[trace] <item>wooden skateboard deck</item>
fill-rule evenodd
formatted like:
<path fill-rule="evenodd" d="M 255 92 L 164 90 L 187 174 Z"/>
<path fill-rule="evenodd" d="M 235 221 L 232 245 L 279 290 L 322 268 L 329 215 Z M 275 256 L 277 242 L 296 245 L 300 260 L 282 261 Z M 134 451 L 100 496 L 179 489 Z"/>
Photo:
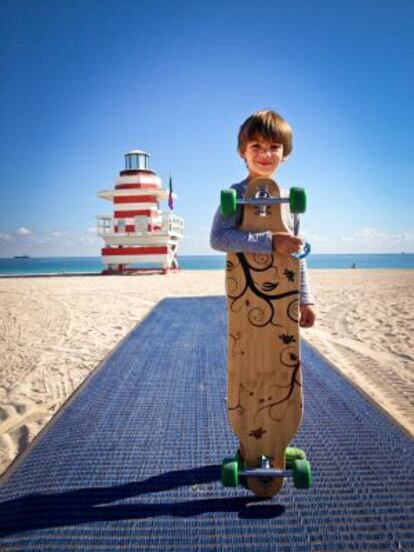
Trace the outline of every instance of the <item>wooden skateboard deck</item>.
<path fill-rule="evenodd" d="M 272 468 L 285 470 L 285 450 L 296 433 L 301 422 L 303 409 L 299 327 L 298 320 L 300 279 L 299 260 L 291 256 L 235 253 L 228 253 L 226 267 L 226 285 L 228 320 L 228 375 L 227 402 L 229 421 L 240 442 L 240 452 L 249 469 L 258 467 L 262 456 L 270 457 Z M 276 231 L 289 232 L 282 219 L 281 204 L 264 206 L 245 205 L 240 229 L 253 232 Z M 247 476 L 247 485 L 257 496 L 270 497 L 279 492 L 284 478 L 264 479 Z M 247 184 L 244 198 L 256 197 L 258 193 L 268 193 L 270 197 L 280 197 L 280 187 L 270 179 L 257 177 Z"/>

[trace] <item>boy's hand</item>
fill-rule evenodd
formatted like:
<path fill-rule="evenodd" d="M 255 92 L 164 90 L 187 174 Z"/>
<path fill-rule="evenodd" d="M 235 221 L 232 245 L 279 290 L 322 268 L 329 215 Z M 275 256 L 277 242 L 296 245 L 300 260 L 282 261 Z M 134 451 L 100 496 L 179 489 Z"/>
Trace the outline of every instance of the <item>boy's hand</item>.
<path fill-rule="evenodd" d="M 275 252 L 287 256 L 299 252 L 301 245 L 303 245 L 303 241 L 302 239 L 287 232 L 275 232 L 272 237 L 272 248 Z"/>
<path fill-rule="evenodd" d="M 299 322 L 301 327 L 306 328 L 312 327 L 314 325 L 316 316 L 312 305 L 300 305 L 300 318 Z"/>

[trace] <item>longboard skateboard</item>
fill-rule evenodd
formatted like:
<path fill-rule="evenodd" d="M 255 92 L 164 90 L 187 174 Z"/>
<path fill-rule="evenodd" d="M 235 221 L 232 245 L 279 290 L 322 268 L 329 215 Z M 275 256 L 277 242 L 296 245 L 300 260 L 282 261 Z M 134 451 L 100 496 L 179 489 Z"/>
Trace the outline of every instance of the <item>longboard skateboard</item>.
<path fill-rule="evenodd" d="M 285 256 L 274 253 L 270 255 L 241 253 L 228 253 L 226 260 L 226 284 L 228 323 L 228 365 L 227 404 L 229 421 L 240 442 L 240 448 L 236 457 L 224 460 L 222 467 L 222 483 L 227 486 L 235 486 L 242 481 L 258 496 L 268 499 L 280 491 L 285 477 L 293 476 L 295 487 L 309 489 L 311 482 L 310 465 L 301 449 L 287 449 L 300 425 L 303 412 L 302 381 L 300 358 L 300 341 L 298 320 L 300 279 L 299 256 Z M 244 204 L 240 230 L 255 232 L 289 232 L 282 216 L 282 202 L 289 202 L 292 212 L 305 212 L 306 198 L 303 189 L 292 189 L 289 199 L 281 198 L 280 188 L 272 179 L 257 178 L 248 182 L 243 200 L 237 200 L 233 189 L 222 191 L 222 212 L 226 215 L 236 212 L 236 203 Z M 290 451 L 287 465 L 286 450 Z"/>

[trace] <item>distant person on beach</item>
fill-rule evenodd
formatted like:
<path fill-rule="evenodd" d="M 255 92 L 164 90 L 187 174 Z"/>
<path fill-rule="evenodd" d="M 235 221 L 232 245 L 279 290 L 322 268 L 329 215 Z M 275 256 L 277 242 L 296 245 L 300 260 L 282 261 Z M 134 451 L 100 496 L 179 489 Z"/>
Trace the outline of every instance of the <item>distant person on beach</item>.
<path fill-rule="evenodd" d="M 240 127 L 238 138 L 238 152 L 240 156 L 246 163 L 248 174 L 244 180 L 231 186 L 236 192 L 238 198 L 243 197 L 245 188 L 249 180 L 258 177 L 272 178 L 282 162 L 286 160 L 292 151 L 292 130 L 290 126 L 280 115 L 270 110 L 262 110 L 251 115 Z M 212 248 L 224 252 L 236 252 L 270 254 L 274 251 L 282 255 L 289 255 L 299 251 L 303 241 L 298 235 L 299 225 L 299 219 L 297 215 L 287 214 L 286 219 L 291 222 L 290 229 L 292 233 L 280 232 L 273 233 L 269 232 L 256 233 L 239 230 L 241 210 L 238 206 L 235 216 L 223 217 L 220 208 L 216 212 L 211 230 L 210 243 Z M 313 326 L 315 321 L 315 315 L 313 307 L 314 301 L 308 283 L 306 261 L 301 258 L 300 265 L 301 276 L 300 297 L 300 325 L 305 328 Z M 285 208 L 286 204 L 281 207 Z"/>

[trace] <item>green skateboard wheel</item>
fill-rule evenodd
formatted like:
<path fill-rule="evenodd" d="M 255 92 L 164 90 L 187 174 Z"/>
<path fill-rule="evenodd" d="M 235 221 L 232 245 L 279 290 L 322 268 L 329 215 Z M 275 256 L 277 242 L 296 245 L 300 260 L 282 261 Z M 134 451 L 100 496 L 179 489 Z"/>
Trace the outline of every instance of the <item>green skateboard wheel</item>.
<path fill-rule="evenodd" d="M 222 464 L 221 480 L 224 487 L 237 487 L 239 482 L 239 478 L 238 474 L 239 470 L 239 466 L 237 460 L 233 459 L 225 459 Z"/>
<path fill-rule="evenodd" d="M 304 188 L 294 188 L 296 187 L 290 189 L 290 198 L 289 196 L 290 204 L 290 209 L 292 213 L 296 214 L 300 214 L 306 212 L 306 194 Z"/>
<path fill-rule="evenodd" d="M 311 487 L 312 481 L 311 467 L 310 463 L 306 460 L 293 460 L 293 480 L 295 488 L 300 489 L 308 489 Z"/>
<path fill-rule="evenodd" d="M 224 216 L 233 216 L 236 212 L 236 191 L 232 189 L 221 190 L 221 211 Z"/>

